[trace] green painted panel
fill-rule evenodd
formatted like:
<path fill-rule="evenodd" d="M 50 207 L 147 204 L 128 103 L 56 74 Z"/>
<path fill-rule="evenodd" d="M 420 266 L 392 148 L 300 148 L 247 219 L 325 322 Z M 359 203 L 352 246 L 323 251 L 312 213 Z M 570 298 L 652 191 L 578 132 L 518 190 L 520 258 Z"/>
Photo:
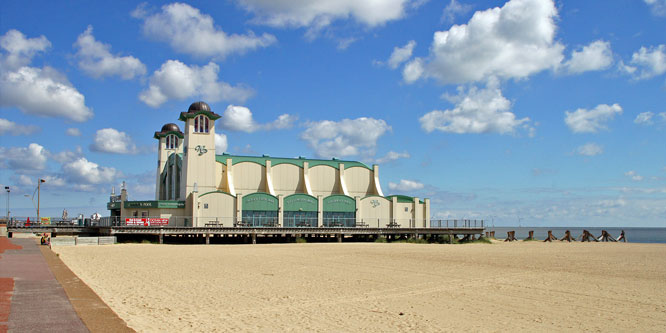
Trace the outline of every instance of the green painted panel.
<path fill-rule="evenodd" d="M 328 197 L 324 198 L 323 203 L 323 208 L 325 212 L 356 212 L 356 203 L 355 199 L 344 195 L 333 195 Z"/>
<path fill-rule="evenodd" d="M 185 201 L 163 200 L 157 201 L 124 201 L 124 208 L 175 208 L 173 209 L 180 208 L 185 208 Z"/>
<path fill-rule="evenodd" d="M 305 194 L 296 194 L 285 197 L 284 202 L 284 211 L 295 211 L 318 212 L 318 201 L 315 197 Z"/>
<path fill-rule="evenodd" d="M 344 164 L 345 169 L 353 167 L 362 167 L 371 170 L 373 170 L 365 164 L 356 161 L 332 160 L 306 159 L 307 158 L 275 158 L 268 156 L 243 156 L 223 154 L 224 155 L 216 155 L 216 161 L 226 165 L 226 159 L 231 157 L 233 165 L 244 162 L 253 162 L 265 166 L 267 160 L 271 160 L 271 165 L 274 166 L 281 164 L 291 164 L 303 168 L 303 162 L 308 162 L 310 168 L 319 165 L 326 165 L 338 169 L 340 163 Z"/>
<path fill-rule="evenodd" d="M 245 212 L 247 210 L 260 211 L 278 211 L 278 199 L 270 194 L 264 193 L 252 193 L 242 197 L 242 208 Z"/>
<path fill-rule="evenodd" d="M 404 195 L 391 195 L 386 197 L 387 199 L 392 200 L 392 197 L 397 197 L 397 202 L 402 203 L 413 203 L 414 201 L 414 197 L 412 197 Z M 418 202 L 423 203 L 422 199 Z"/>
<path fill-rule="evenodd" d="M 109 210 L 116 209 L 120 209 L 120 202 L 110 202 L 108 203 L 107 204 L 107 209 Z"/>

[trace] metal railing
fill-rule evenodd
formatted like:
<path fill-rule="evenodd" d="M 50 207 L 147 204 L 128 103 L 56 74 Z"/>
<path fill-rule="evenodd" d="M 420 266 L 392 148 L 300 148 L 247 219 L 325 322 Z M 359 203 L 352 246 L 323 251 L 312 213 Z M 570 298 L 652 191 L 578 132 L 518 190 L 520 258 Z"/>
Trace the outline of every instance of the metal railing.
<path fill-rule="evenodd" d="M 81 218 L 65 219 L 52 217 L 49 224 L 38 222 L 36 217 L 12 217 L 6 226 L 11 228 L 49 226 L 95 227 L 93 226 L 108 227 L 129 226 L 138 227 L 142 226 L 199 227 L 250 227 L 254 228 L 267 227 L 319 227 L 317 217 L 284 217 L 281 226 L 277 217 L 264 217 L 260 216 L 248 217 L 205 217 L 174 216 L 166 217 L 154 216 L 130 217 L 106 216 L 94 221 L 89 218 Z M 473 228 L 485 228 L 484 220 L 468 219 L 437 220 L 431 219 L 428 224 L 427 219 L 401 219 L 367 218 L 360 219 L 335 217 L 335 218 L 322 218 L 322 227 L 331 227 L 350 228 L 359 227 L 382 228 L 454 228 L 458 229 Z"/>

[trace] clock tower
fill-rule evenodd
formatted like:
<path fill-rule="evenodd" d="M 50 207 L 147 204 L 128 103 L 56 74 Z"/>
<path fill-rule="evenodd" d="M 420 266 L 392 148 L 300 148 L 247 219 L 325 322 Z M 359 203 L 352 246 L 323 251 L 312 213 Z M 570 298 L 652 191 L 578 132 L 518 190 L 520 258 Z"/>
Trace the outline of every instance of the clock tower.
<path fill-rule="evenodd" d="M 221 116 L 211 111 L 210 106 L 202 100 L 191 104 L 187 112 L 181 112 L 179 119 L 185 122 L 184 132 L 183 153 L 183 157 L 180 188 L 180 198 L 185 199 L 194 191 L 204 193 L 217 190 L 215 170 L 215 120 L 219 119 Z"/>

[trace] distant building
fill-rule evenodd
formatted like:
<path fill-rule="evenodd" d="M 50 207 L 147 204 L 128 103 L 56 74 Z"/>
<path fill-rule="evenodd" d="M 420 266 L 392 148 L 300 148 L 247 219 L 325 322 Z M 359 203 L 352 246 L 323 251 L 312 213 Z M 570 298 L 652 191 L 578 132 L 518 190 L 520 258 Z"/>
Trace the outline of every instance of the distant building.
<path fill-rule="evenodd" d="M 227 227 L 238 226 L 324 227 L 333 226 L 353 227 L 357 226 L 384 227 L 392 222 L 403 227 L 430 227 L 430 200 L 398 195 L 384 196 L 379 180 L 379 170 L 377 164 L 371 167 L 359 162 L 334 159 L 280 158 L 266 156 L 237 156 L 215 151 L 215 120 L 221 118 L 204 101 L 191 104 L 187 112 L 180 113 L 179 119 L 185 123 L 184 132 L 174 123 L 165 124 L 153 137 L 159 141 L 155 201 L 129 201 L 126 189 L 122 188 L 120 196 L 113 195 L 107 206 L 113 218 L 132 224 L 148 223 L 175 226 L 195 226 L 218 225 Z"/>

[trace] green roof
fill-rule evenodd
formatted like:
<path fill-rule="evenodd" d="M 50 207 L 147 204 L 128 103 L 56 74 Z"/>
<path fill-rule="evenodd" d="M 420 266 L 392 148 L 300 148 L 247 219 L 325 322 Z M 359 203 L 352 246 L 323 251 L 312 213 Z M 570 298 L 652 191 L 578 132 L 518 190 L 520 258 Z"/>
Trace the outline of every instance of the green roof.
<path fill-rule="evenodd" d="M 386 196 L 387 199 L 392 200 L 392 197 L 397 197 L 397 202 L 402 203 L 413 203 L 414 201 L 414 197 L 412 197 L 404 195 L 389 195 L 391 196 Z M 423 200 L 419 200 L 420 203 L 424 203 L 424 201 Z"/>
<path fill-rule="evenodd" d="M 216 161 L 226 165 L 226 160 L 231 157 L 233 165 L 243 162 L 253 162 L 265 166 L 267 160 L 271 161 L 271 165 L 274 166 L 281 164 L 290 164 L 298 166 L 302 168 L 304 162 L 308 162 L 310 168 L 320 165 L 327 165 L 337 169 L 340 163 L 344 164 L 344 168 L 347 169 L 353 167 L 362 167 L 371 170 L 373 169 L 363 163 L 355 161 L 349 161 L 334 159 L 331 160 L 299 158 L 276 158 L 264 155 L 265 156 L 245 156 L 224 154 L 222 155 L 216 155 Z"/>

